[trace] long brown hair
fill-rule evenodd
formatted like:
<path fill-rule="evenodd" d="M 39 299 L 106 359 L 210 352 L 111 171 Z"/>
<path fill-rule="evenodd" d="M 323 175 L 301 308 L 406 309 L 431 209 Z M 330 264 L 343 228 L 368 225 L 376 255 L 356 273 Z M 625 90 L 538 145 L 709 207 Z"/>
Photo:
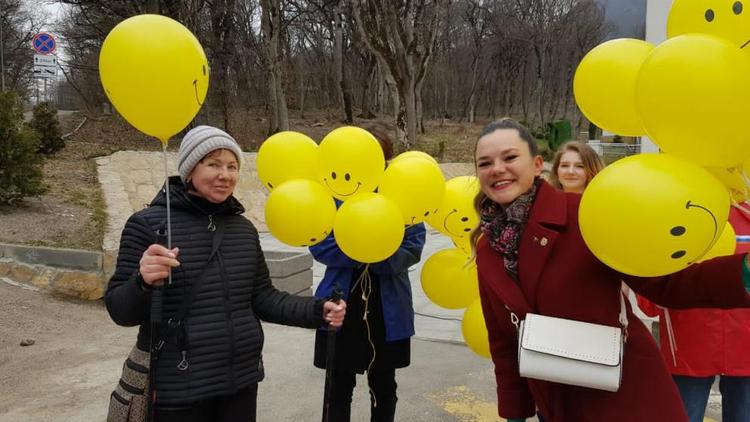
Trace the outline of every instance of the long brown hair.
<path fill-rule="evenodd" d="M 519 136 L 528 146 L 532 157 L 538 156 L 538 147 L 535 140 L 528 129 L 523 125 L 510 117 L 506 117 L 491 123 L 485 127 L 475 142 L 474 157 L 475 173 L 476 171 L 476 153 L 478 142 L 485 136 L 502 129 L 514 129 L 518 132 Z M 473 202 L 474 208 L 481 218 L 481 207 L 488 198 L 480 188 Z M 473 255 L 476 255 L 476 245 L 478 240 L 481 235 L 481 225 L 478 225 L 472 232 L 470 238 L 470 242 L 472 249 Z"/>
<path fill-rule="evenodd" d="M 554 157 L 550 177 L 550 183 L 558 189 L 563 189 L 557 174 L 559 168 L 562 156 L 567 152 L 575 152 L 580 156 L 583 163 L 586 176 L 586 186 L 592 180 L 594 176 L 604 168 L 604 163 L 598 154 L 587 144 L 576 141 L 569 141 L 561 146 L 556 153 Z"/>

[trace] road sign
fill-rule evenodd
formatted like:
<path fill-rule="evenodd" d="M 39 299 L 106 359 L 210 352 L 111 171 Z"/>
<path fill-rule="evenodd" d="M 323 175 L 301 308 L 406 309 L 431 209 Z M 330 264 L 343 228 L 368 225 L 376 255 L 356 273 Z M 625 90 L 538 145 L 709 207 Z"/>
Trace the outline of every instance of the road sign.
<path fill-rule="evenodd" d="M 54 38 L 51 34 L 47 33 L 38 33 L 33 37 L 32 42 L 32 46 L 35 51 L 39 54 L 46 55 L 51 54 L 55 51 L 56 47 L 56 43 Z"/>
<path fill-rule="evenodd" d="M 34 54 L 34 61 L 33 76 L 41 78 L 52 78 L 56 77 L 57 71 L 57 57 L 53 55 Z"/>
<path fill-rule="evenodd" d="M 34 57 L 34 65 L 37 66 L 53 67 L 57 68 L 57 57 L 53 55 L 49 55 L 35 54 Z"/>
<path fill-rule="evenodd" d="M 55 68 L 43 67 L 36 67 L 33 69 L 33 73 L 34 77 L 48 79 L 55 78 L 56 76 L 56 70 Z"/>

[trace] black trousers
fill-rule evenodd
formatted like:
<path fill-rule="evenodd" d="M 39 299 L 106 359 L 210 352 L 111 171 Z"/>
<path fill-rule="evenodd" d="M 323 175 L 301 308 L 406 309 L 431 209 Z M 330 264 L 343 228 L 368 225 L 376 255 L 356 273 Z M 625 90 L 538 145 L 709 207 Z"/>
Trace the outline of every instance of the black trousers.
<path fill-rule="evenodd" d="M 257 391 L 258 385 L 257 383 L 239 391 L 235 395 L 219 397 L 203 400 L 186 407 L 162 407 L 157 404 L 155 415 L 155 422 L 256 422 Z"/>
<path fill-rule="evenodd" d="M 368 384 L 370 388 L 371 410 L 370 422 L 394 422 L 397 398 L 396 392 L 397 386 L 395 379 L 395 369 L 391 368 L 367 372 Z M 329 408 L 329 422 L 350 422 L 353 390 L 356 384 L 356 372 L 333 370 L 332 377 L 333 383 Z"/>

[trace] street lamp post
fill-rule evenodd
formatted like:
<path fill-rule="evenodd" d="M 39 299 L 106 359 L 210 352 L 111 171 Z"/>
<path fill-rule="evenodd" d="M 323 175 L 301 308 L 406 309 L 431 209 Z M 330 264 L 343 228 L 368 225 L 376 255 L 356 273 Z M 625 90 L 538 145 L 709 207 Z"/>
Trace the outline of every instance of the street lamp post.
<path fill-rule="evenodd" d="M 1 89 L 3 93 L 5 90 L 5 79 L 4 58 L 3 32 L 3 19 L 2 4 L 0 1 L 0 73 Z"/>

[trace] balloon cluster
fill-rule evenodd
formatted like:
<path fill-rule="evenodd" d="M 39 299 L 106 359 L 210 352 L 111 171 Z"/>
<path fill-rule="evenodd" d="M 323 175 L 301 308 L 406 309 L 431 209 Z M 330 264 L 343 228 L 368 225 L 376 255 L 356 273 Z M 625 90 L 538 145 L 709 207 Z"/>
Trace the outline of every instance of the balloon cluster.
<path fill-rule="evenodd" d="M 445 180 L 436 162 L 426 154 L 412 151 L 397 156 L 387 167 L 380 144 L 374 136 L 362 128 L 347 126 L 330 131 L 318 145 L 310 138 L 300 133 L 288 131 L 275 134 L 262 143 L 257 160 L 258 176 L 270 191 L 265 210 L 266 223 L 269 229 L 280 241 L 293 246 L 311 246 L 321 241 L 333 232 L 337 244 L 346 255 L 359 262 L 373 263 L 385 260 L 397 250 L 403 239 L 405 226 L 422 222 L 439 207 L 445 192 Z M 337 210 L 335 199 L 342 202 Z"/>
<path fill-rule="evenodd" d="M 574 93 L 580 109 L 590 121 L 607 130 L 626 136 L 648 135 L 665 154 L 641 154 L 617 161 L 594 178 L 583 195 L 579 216 L 582 235 L 591 251 L 606 264 L 625 273 L 642 276 L 654 276 L 672 273 L 713 254 L 716 248 L 733 251 L 724 240 L 712 248 L 725 230 L 730 199 L 743 202 L 748 196 L 748 180 L 744 164 L 750 161 L 750 132 L 743 131 L 750 89 L 750 55 L 746 49 L 750 17 L 743 13 L 742 2 L 723 1 L 675 0 L 668 19 L 668 39 L 657 46 L 635 39 L 616 39 L 601 44 L 590 51 L 579 64 L 574 80 Z"/>
<path fill-rule="evenodd" d="M 473 259 L 470 244 L 471 231 L 478 225 L 479 217 L 473 205 L 474 200 L 480 188 L 477 178 L 472 176 L 458 176 L 447 181 L 444 199 L 436 211 L 426 221 L 439 232 L 451 238 L 456 247 L 439 251 L 427 258 L 421 271 L 421 282 L 422 288 L 428 298 L 437 305 L 449 309 L 465 309 L 462 321 L 462 333 L 467 346 L 478 355 L 489 358 L 489 347 L 486 328 L 480 302 L 476 264 Z"/>

